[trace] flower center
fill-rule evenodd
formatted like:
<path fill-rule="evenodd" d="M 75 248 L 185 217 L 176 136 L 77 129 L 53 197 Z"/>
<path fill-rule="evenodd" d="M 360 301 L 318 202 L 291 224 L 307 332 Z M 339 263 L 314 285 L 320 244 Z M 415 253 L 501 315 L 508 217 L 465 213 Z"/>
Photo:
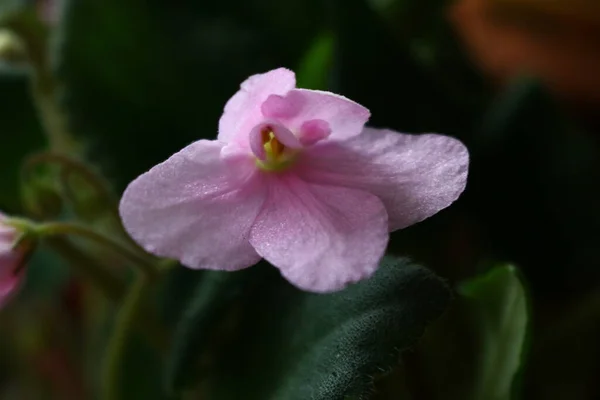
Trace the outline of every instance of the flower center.
<path fill-rule="evenodd" d="M 285 128 L 278 126 L 274 126 L 270 124 L 266 124 L 258 128 L 260 130 L 254 133 L 254 145 L 253 151 L 256 157 L 256 165 L 262 170 L 270 172 L 279 172 L 285 170 L 293 164 L 298 150 L 285 145 L 279 137 L 282 133 L 277 131 Z"/>

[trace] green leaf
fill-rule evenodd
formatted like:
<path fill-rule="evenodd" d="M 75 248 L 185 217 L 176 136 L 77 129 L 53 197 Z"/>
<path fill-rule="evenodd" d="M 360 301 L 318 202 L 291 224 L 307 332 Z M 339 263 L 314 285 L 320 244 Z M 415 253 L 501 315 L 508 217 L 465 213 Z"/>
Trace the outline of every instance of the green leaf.
<path fill-rule="evenodd" d="M 300 291 L 281 279 L 275 268 L 267 270 L 270 274 L 261 281 L 252 295 L 246 296 L 239 312 L 241 319 L 237 326 L 231 327 L 230 340 L 223 345 L 222 353 L 217 358 L 219 365 L 209 383 L 208 397 L 217 399 L 304 400 L 340 400 L 350 396 L 360 398 L 371 391 L 374 379 L 380 374 L 390 371 L 398 362 L 400 353 L 411 346 L 420 336 L 428 324 L 442 313 L 450 297 L 448 289 L 440 279 L 427 270 L 401 259 L 384 259 L 378 272 L 370 279 L 333 294 L 313 294 Z"/>
<path fill-rule="evenodd" d="M 30 95 L 30 84 L 27 71 L 12 69 L 6 66 L 0 66 L 0 137 L 2 141 L 0 148 L 0 157 L 2 164 L 0 171 L 0 182 L 2 182 L 2 190 L 0 190 L 0 210 L 7 212 L 18 212 L 20 208 L 19 173 L 21 163 L 28 154 L 42 148 L 47 144 Z"/>
<path fill-rule="evenodd" d="M 297 87 L 316 90 L 327 90 L 329 87 L 329 81 L 333 60 L 334 36 L 330 32 L 326 32 L 318 37 L 303 58 L 297 72 Z"/>
<path fill-rule="evenodd" d="M 189 280 L 196 285 L 186 299 L 181 298 L 176 302 L 182 306 L 182 315 L 175 328 L 171 349 L 166 365 L 164 379 L 167 390 L 173 394 L 193 386 L 194 380 L 199 374 L 199 360 L 209 352 L 215 332 L 219 330 L 219 322 L 223 320 L 232 304 L 242 295 L 249 281 L 247 270 L 235 273 L 211 271 L 202 273 L 194 271 L 196 276 Z M 177 279 L 168 289 L 165 295 L 168 299 L 171 293 L 177 296 L 182 295 L 173 293 L 182 289 L 189 291 L 188 283 Z M 189 272 L 176 274 L 182 276 L 190 276 Z M 172 309 L 174 304 L 169 304 Z"/>
<path fill-rule="evenodd" d="M 406 369 L 418 376 L 420 381 L 428 382 L 427 388 L 422 389 L 424 393 L 412 393 L 418 398 L 422 396 L 435 400 L 511 400 L 517 398 L 520 390 L 520 379 L 529 345 L 530 307 L 527 294 L 516 269 L 511 266 L 499 266 L 484 274 L 463 283 L 458 288 L 459 296 L 448 313 L 432 326 L 422 341 L 415 356 L 417 362 L 413 365 L 410 358 Z"/>
<path fill-rule="evenodd" d="M 519 380 L 518 376 L 524 360 L 524 354 L 527 348 L 527 344 L 529 320 L 528 314 L 529 306 L 525 290 L 514 267 L 510 266 L 495 267 L 485 275 L 466 282 L 459 287 L 458 291 L 463 296 L 471 310 L 477 338 L 481 346 L 478 356 L 478 361 L 475 366 L 476 375 L 472 398 L 478 400 L 508 400 L 512 399 Z"/>

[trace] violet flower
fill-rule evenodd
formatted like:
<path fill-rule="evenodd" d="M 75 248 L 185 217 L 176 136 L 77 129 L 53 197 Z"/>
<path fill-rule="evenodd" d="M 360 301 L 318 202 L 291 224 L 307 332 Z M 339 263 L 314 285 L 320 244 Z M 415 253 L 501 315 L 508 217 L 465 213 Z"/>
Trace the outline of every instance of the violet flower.
<path fill-rule="evenodd" d="M 333 93 L 295 88 L 295 74 L 291 71 L 282 68 L 248 78 L 226 105 L 216 141 L 198 140 L 134 180 L 125 191 L 119 208 L 126 231 L 148 251 L 157 255 L 176 259 L 189 268 L 234 271 L 253 265 L 262 257 L 278 268 L 286 279 L 301 289 L 317 292 L 335 291 L 372 275 L 385 251 L 390 232 L 409 226 L 436 213 L 456 200 L 465 187 L 468 169 L 468 151 L 457 139 L 435 134 L 412 135 L 364 127 L 370 115 L 366 108 L 346 98 Z"/>

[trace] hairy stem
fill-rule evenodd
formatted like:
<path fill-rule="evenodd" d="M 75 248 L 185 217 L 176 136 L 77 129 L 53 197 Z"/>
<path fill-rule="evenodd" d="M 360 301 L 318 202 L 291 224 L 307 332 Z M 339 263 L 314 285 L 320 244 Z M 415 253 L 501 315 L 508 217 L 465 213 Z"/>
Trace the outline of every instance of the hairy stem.
<path fill-rule="evenodd" d="M 73 223 L 53 222 L 38 225 L 34 228 L 36 233 L 44 237 L 60 235 L 75 235 L 85 238 L 102 246 L 110 250 L 119 255 L 129 262 L 150 281 L 156 277 L 157 271 L 155 266 L 148 257 L 142 255 L 137 252 L 110 238 L 89 228 L 79 224 Z"/>

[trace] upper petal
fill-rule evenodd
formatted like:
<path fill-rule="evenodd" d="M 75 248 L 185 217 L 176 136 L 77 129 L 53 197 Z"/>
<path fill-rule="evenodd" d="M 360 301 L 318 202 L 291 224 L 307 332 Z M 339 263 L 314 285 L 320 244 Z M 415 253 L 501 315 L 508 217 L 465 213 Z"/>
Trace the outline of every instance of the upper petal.
<path fill-rule="evenodd" d="M 248 242 L 249 229 L 264 202 L 265 190 L 259 175 L 255 173 L 254 163 L 250 157 L 244 154 L 233 155 L 225 161 L 221 155 L 222 143 L 202 140 L 189 146 L 133 181 L 125 191 L 120 204 L 120 212 L 124 226 L 131 236 L 148 251 L 157 255 L 177 259 L 187 266 L 193 268 L 232 270 L 248 267 L 260 259 Z"/>
<path fill-rule="evenodd" d="M 240 89 L 227 103 L 225 107 L 224 112 L 219 122 L 219 130 L 218 139 L 225 142 L 237 141 L 241 144 L 247 143 L 248 136 L 252 128 L 264 119 L 261 109 L 262 105 L 270 95 L 285 95 L 289 91 L 295 87 L 295 74 L 291 71 L 284 68 L 280 68 L 261 74 L 253 75 L 243 82 Z"/>
<path fill-rule="evenodd" d="M 261 256 L 280 269 L 283 276 L 300 289 L 317 292 L 329 292 L 342 289 L 349 284 L 369 277 L 374 273 L 385 250 L 388 241 L 387 216 L 384 206 L 378 198 L 368 193 L 352 189 L 309 184 L 292 175 L 274 177 L 270 182 L 269 197 L 250 232 L 250 242 Z"/>
<path fill-rule="evenodd" d="M 382 200 L 389 216 L 390 231 L 401 229 L 429 217 L 454 202 L 464 190 L 467 181 L 469 158 L 468 150 L 459 140 L 450 137 L 434 134 L 410 135 L 382 129 L 365 128 L 361 135 L 339 143 L 323 142 L 312 147 L 303 154 L 299 171 L 303 179 L 311 182 L 356 188 L 368 191 Z"/>
<path fill-rule="evenodd" d="M 293 110 L 293 113 L 289 112 L 288 115 L 276 117 L 290 129 L 297 133 L 302 132 L 302 126 L 305 122 L 313 120 L 320 120 L 326 122 L 330 131 L 329 137 L 332 139 L 345 139 L 360 134 L 364 127 L 370 116 L 369 110 L 359 104 L 340 95 L 328 92 L 304 89 L 293 89 L 284 97 L 284 101 L 289 104 L 288 109 Z"/>

